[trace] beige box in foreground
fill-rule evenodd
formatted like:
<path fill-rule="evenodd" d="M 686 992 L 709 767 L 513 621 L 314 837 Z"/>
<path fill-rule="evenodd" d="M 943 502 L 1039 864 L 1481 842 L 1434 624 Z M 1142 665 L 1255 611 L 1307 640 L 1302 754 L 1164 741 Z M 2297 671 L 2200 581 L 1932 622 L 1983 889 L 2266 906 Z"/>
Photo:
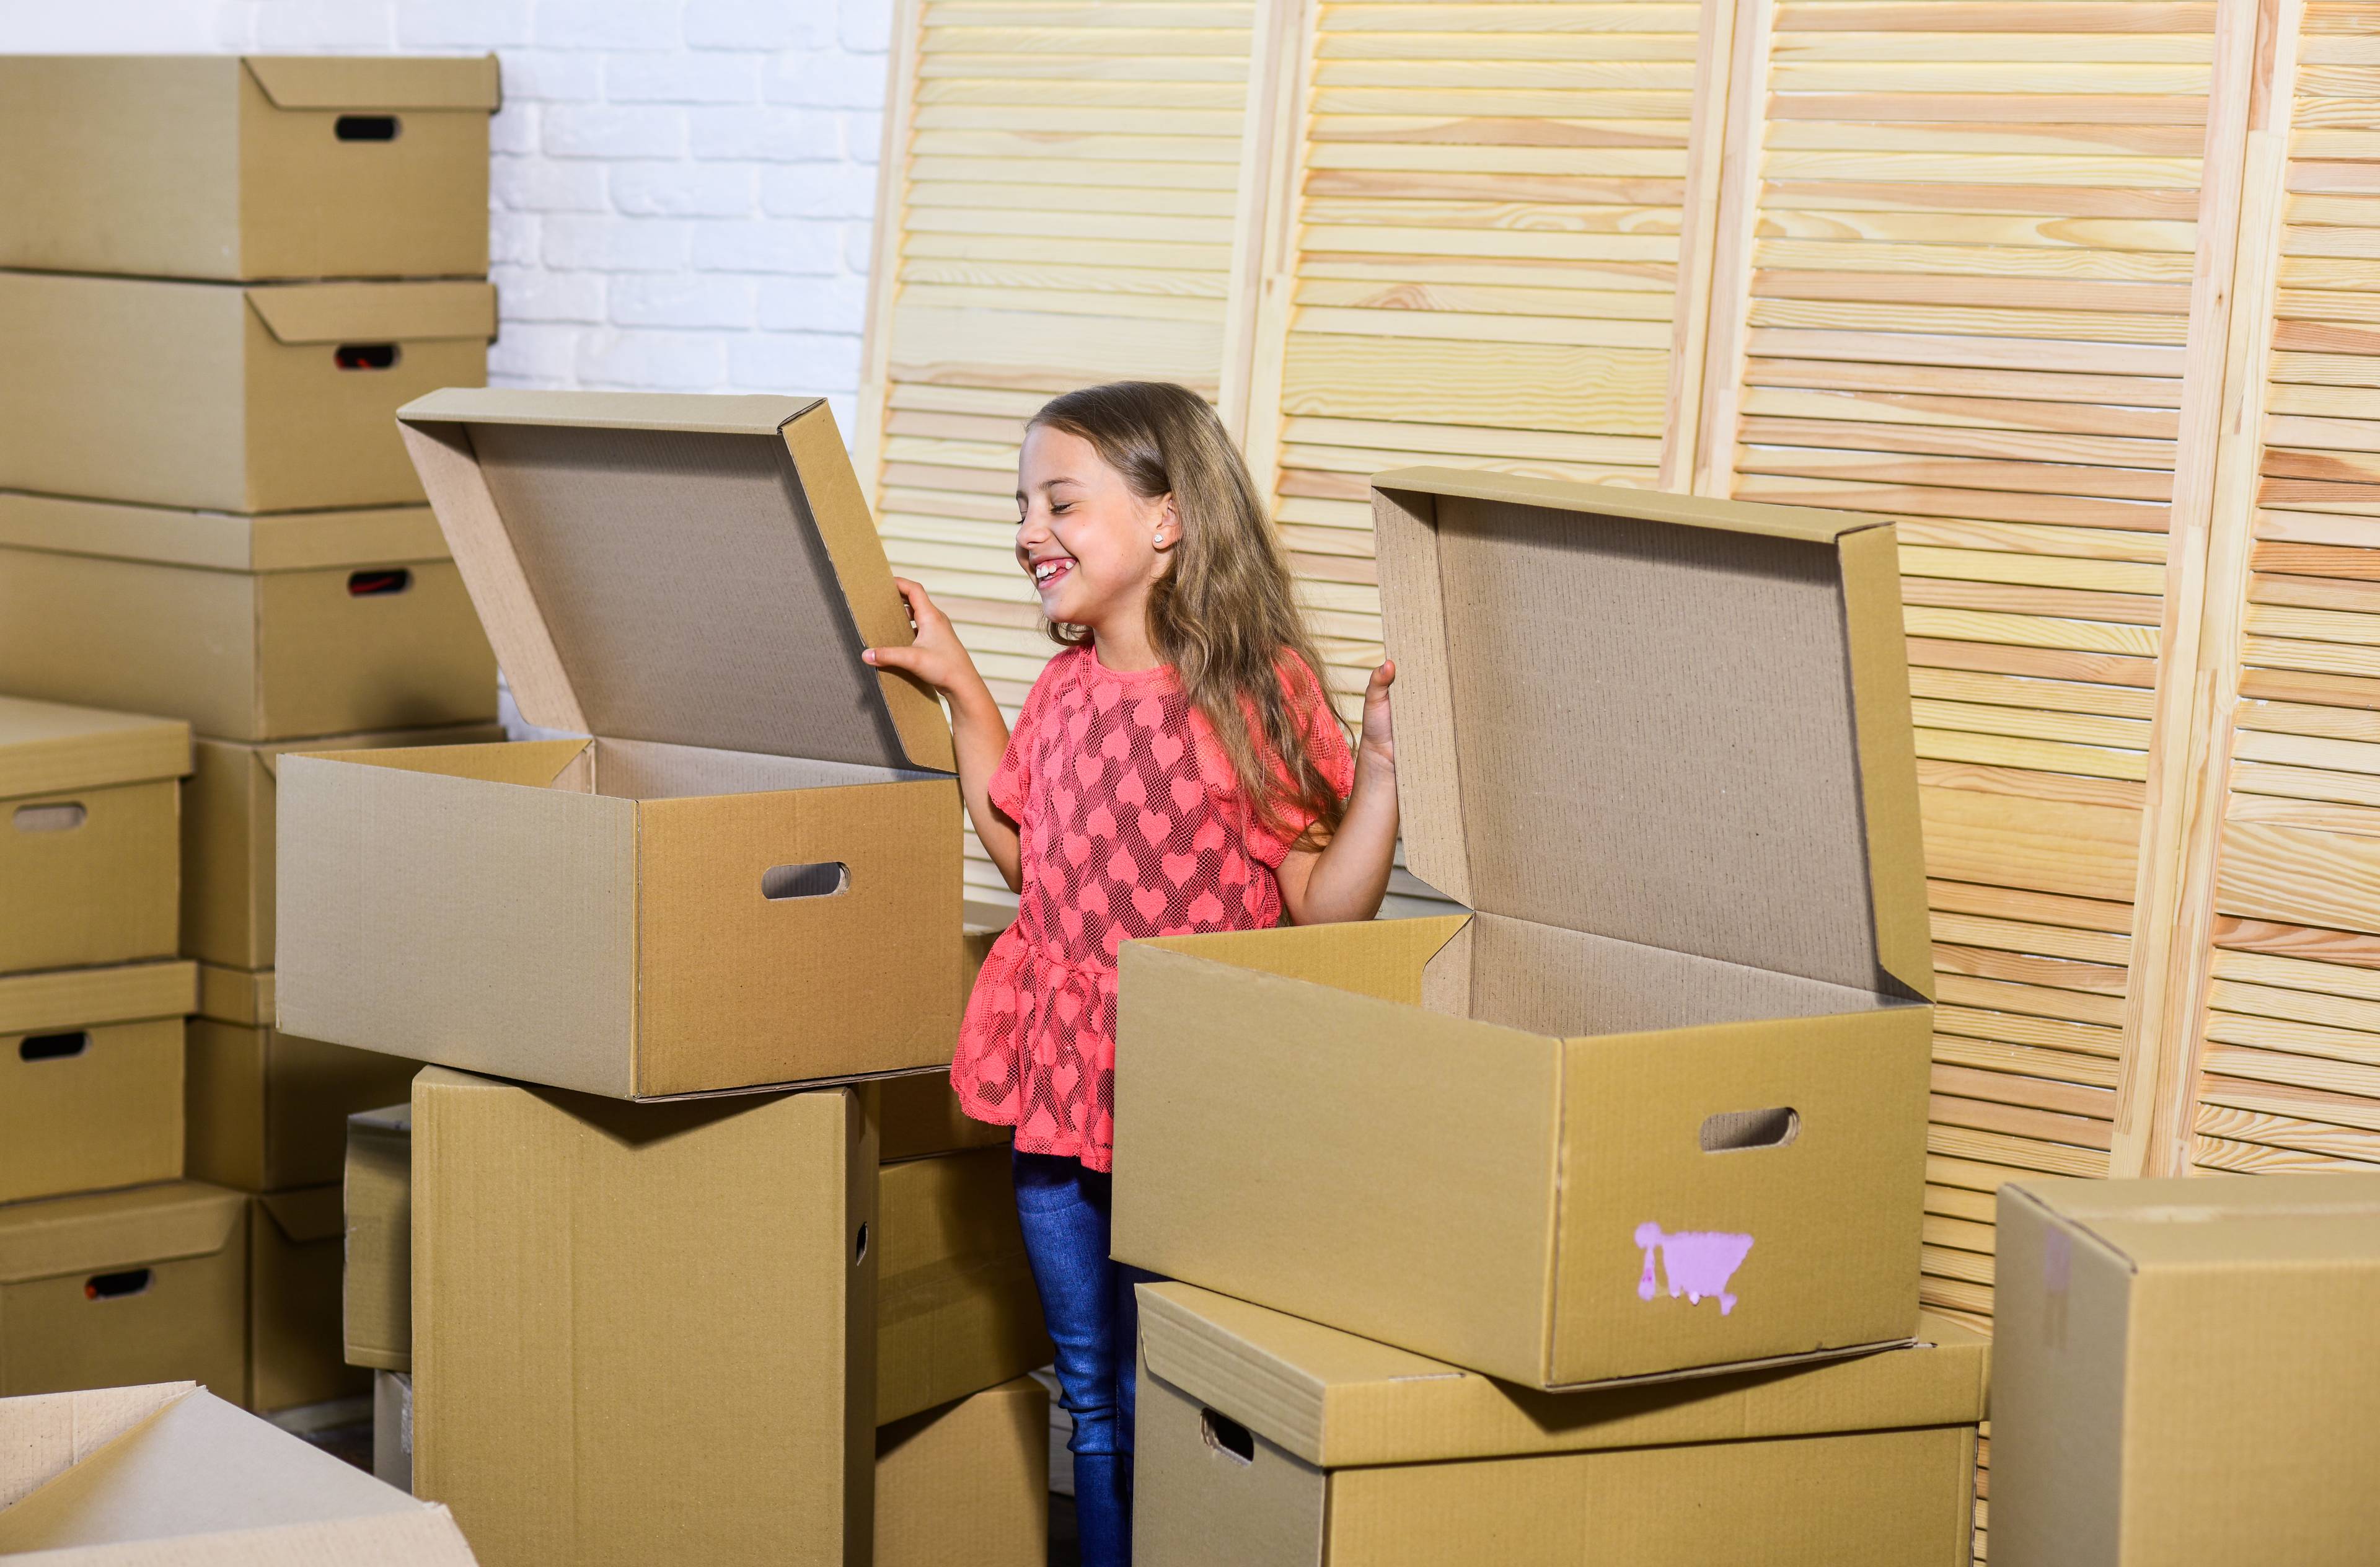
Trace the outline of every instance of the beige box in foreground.
<path fill-rule="evenodd" d="M 195 966 L 175 960 L 125 966 L 0 977 L 0 1203 L 176 1180 L 184 1172 L 185 1018 L 195 1002 Z"/>
<path fill-rule="evenodd" d="M 242 513 L 389 505 L 420 501 L 421 492 L 390 421 L 399 406 L 434 387 L 480 384 L 495 324 L 495 290 L 484 282 L 322 283 L 253 285 L 0 271 L 0 340 L 9 344 L 8 375 L 0 379 L 0 489 Z"/>
<path fill-rule="evenodd" d="M 179 721 L 0 696 L 0 973 L 114 964 L 174 954 L 177 859 L 168 859 L 178 830 L 178 778 L 190 771 L 189 726 Z M 0 565 L 0 626 L 8 620 L 6 567 Z M 18 670 L 13 660 L 0 655 L 0 681 L 14 682 Z"/>
<path fill-rule="evenodd" d="M 1026 1377 L 884 1427 L 877 1434 L 875 1567 L 1045 1567 L 1048 1561 L 1049 1456 L 1049 1400 L 1041 1386 Z"/>
<path fill-rule="evenodd" d="M 742 1096 L 641 1106 L 430 1069 L 416 1078 L 411 1100 L 419 1179 L 413 1192 L 414 1480 L 418 1494 L 447 1503 L 488 1567 L 645 1567 L 660 1561 L 868 1567 L 872 1532 L 876 1173 L 873 1136 L 851 1090 Z"/>
<path fill-rule="evenodd" d="M 470 1567 L 473 1556 L 443 1508 L 420 1504 L 337 1459 L 184 1381 L 0 1400 L 0 1555 L 84 1567 Z"/>
<path fill-rule="evenodd" d="M 959 806 L 941 709 L 925 690 L 858 662 L 864 646 L 907 640 L 908 623 L 829 408 L 818 399 L 448 391 L 404 410 L 405 434 L 526 720 L 594 739 L 283 757 L 279 781 L 280 1013 L 291 1033 L 629 1099 L 874 1076 L 948 1062 L 959 1020 L 953 941 L 960 924 Z"/>
<path fill-rule="evenodd" d="M 181 718 L 201 735 L 245 742 L 340 735 L 344 732 L 491 722 L 495 714 L 495 661 L 430 511 L 417 506 L 249 516 L 0 492 L 0 663 L 13 690 L 31 696 Z"/>
<path fill-rule="evenodd" d="M 2380 1172 L 2114 1181 L 2033 1179 L 2002 1186 L 1998 1198 L 1989 1548 L 1994 1567 L 2168 1567 L 2172 1564 L 2288 1563 L 2292 1567 L 2343 1567 L 2373 1561 L 2380 1527 L 2379 1355 L 2370 1331 L 2380 1299 Z"/>
<path fill-rule="evenodd" d="M 1491 1561 L 1499 1567 L 1697 1567 L 1731 1562 L 1840 1567 L 1968 1567 L 1972 1548 L 1977 1424 L 1985 1412 L 1989 1342 L 1944 1318 L 1921 1318 L 1922 1344 L 1814 1367 L 1583 1394 L 1534 1393 L 1309 1322 L 1178 1284 L 1142 1287 L 1142 1376 L 1138 1402 L 1134 1560 L 1149 1567 L 1434 1567 Z"/>
<path fill-rule="evenodd" d="M 403 57 L 13 55 L 0 58 L 0 267 L 224 280 L 480 276 L 488 265 L 489 116 L 499 105 L 496 59 Z"/>
<path fill-rule="evenodd" d="M 342 1184 L 249 1197 L 249 1385 L 246 1406 L 261 1415 L 369 1392 L 370 1372 L 346 1364 L 342 1352 L 342 1281 L 345 1233 Z"/>
<path fill-rule="evenodd" d="M 411 1106 L 408 1102 L 349 1115 L 344 1184 L 345 1244 L 343 1280 L 344 1358 L 348 1365 L 408 1374 L 412 1366 L 411 1247 Z"/>
<path fill-rule="evenodd" d="M 1803 1359 L 1904 1341 L 1915 1330 L 1933 984 L 1894 535 L 1872 518 L 1439 468 L 1376 480 L 1377 543 L 1388 650 L 1398 665 L 1398 780 L 1411 869 L 1476 913 L 1439 918 L 1186 937 L 1128 945 L 1122 954 L 1113 1254 L 1121 1260 L 1523 1384 L 1550 1390 Z"/>

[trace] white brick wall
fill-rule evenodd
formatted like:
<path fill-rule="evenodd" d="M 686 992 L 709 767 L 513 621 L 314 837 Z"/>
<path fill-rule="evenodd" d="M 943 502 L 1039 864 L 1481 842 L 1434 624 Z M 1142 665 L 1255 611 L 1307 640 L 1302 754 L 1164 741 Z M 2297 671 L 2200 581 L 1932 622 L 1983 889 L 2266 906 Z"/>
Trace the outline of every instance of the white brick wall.
<path fill-rule="evenodd" d="M 496 52 L 502 59 L 505 104 L 493 125 L 492 256 L 502 299 L 502 329 L 490 369 L 497 384 L 664 390 L 825 392 L 847 437 L 853 424 L 890 21 L 890 0 L 0 0 L 0 51 Z"/>

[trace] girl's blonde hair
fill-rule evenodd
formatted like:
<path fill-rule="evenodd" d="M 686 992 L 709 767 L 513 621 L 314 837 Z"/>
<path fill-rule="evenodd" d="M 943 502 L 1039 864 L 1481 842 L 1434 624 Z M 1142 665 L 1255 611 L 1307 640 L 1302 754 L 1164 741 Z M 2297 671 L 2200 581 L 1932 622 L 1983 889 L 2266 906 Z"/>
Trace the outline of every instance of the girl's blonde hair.
<path fill-rule="evenodd" d="M 1318 659 L 1296 601 L 1288 565 L 1239 454 L 1206 400 L 1183 386 L 1166 383 L 1120 382 L 1070 392 L 1048 402 L 1026 425 L 1063 430 L 1087 442 L 1144 501 L 1172 495 L 1182 534 L 1149 597 L 1151 642 L 1214 733 L 1261 822 L 1278 830 L 1292 814 L 1312 817 L 1324 836 L 1337 829 L 1344 804 L 1309 752 L 1309 701 L 1330 712 Z M 1091 638 L 1087 628 L 1052 623 L 1048 631 L 1062 646 L 1080 646 Z"/>

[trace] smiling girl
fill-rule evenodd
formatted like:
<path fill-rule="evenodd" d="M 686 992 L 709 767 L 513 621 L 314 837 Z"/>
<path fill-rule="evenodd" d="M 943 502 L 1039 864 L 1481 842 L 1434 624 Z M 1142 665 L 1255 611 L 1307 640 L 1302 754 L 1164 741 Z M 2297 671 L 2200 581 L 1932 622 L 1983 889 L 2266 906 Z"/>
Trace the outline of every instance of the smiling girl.
<path fill-rule="evenodd" d="M 1108 1258 L 1118 946 L 1134 938 L 1371 918 L 1384 896 L 1397 825 L 1388 663 L 1374 672 L 1366 692 L 1360 742 L 1353 753 L 1325 695 L 1282 555 L 1241 460 L 1206 402 L 1175 384 L 1123 383 L 1074 392 L 1049 402 L 1028 424 L 1020 456 L 1015 550 L 1062 651 L 1045 666 L 1012 734 L 949 621 L 915 582 L 900 582 L 917 636 L 910 648 L 870 650 L 868 662 L 908 672 L 941 690 L 952 711 L 963 796 L 979 840 L 1019 898 L 1018 917 L 990 952 L 969 1002 L 952 1072 L 958 1097 L 974 1118 L 1014 1126 L 1017 1206 L 1075 1428 L 1075 1490 L 1085 1567 L 1129 1561 L 1135 1278 Z"/>

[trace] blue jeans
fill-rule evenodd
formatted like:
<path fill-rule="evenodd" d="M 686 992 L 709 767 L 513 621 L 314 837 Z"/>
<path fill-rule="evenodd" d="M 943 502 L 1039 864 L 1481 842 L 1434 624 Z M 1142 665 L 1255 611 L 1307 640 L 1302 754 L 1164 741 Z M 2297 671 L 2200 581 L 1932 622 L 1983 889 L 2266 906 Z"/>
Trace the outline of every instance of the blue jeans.
<path fill-rule="evenodd" d="M 1133 1286 L 1153 1276 L 1110 1260 L 1111 1178 L 1070 1157 L 1017 1152 L 1013 1155 L 1014 1181 L 1023 1237 L 1055 1351 L 1055 1368 L 1075 1428 L 1071 1440 L 1082 1567 L 1127 1567 L 1131 1558 L 1133 1435 L 1137 1314 Z"/>

